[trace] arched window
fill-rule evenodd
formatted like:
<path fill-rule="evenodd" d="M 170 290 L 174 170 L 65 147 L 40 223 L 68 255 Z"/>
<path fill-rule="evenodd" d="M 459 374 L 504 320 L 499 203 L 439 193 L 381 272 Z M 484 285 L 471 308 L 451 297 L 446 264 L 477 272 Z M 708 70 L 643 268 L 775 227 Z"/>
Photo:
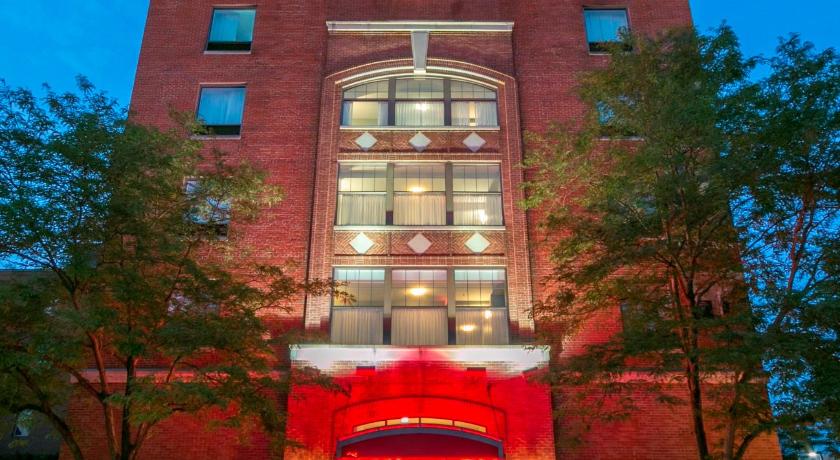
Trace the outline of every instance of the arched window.
<path fill-rule="evenodd" d="M 496 90 L 470 82 L 440 78 L 392 78 L 355 86 L 345 90 L 343 96 L 342 125 L 357 127 L 395 126 L 402 127 L 498 127 L 497 100 Z"/>

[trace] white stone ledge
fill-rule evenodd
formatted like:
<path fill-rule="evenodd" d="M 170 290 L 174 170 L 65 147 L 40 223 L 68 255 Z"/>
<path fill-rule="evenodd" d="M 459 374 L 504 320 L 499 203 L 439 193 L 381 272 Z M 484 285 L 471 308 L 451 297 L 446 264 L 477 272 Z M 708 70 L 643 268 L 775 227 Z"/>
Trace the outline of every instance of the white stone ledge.
<path fill-rule="evenodd" d="M 338 33 L 342 32 L 381 33 L 423 31 L 457 33 L 485 33 L 489 32 L 502 33 L 510 33 L 514 27 L 514 22 L 491 22 L 437 21 L 326 21 L 328 32 Z"/>

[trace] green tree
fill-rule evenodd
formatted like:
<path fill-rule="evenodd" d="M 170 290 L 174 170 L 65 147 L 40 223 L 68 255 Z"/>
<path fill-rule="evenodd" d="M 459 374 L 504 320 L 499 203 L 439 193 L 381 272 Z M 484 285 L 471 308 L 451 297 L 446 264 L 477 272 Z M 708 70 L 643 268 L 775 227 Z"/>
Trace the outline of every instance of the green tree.
<path fill-rule="evenodd" d="M 225 230 L 229 224 L 255 220 L 260 209 L 280 202 L 280 190 L 265 183 L 265 174 L 218 151 L 205 149 L 188 135 L 198 128 L 181 119 L 178 130 L 162 131 L 127 122 L 124 111 L 81 78 L 78 94 L 57 94 L 48 90 L 44 99 L 36 98 L 29 90 L 0 87 L 0 258 L 28 271 L 11 274 L 0 290 L 0 402 L 6 410 L 32 409 L 47 415 L 76 459 L 84 457 L 76 438 L 79 429 L 104 431 L 109 458 L 125 460 L 136 458 L 154 426 L 177 412 L 196 413 L 215 406 L 232 414 L 223 424 L 245 428 L 257 424 L 270 434 L 278 454 L 286 442 L 282 408 L 292 379 L 281 361 L 292 334 L 270 320 L 288 312 L 292 298 L 302 293 L 325 294 L 331 286 L 327 282 L 298 283 L 281 267 L 250 264 L 247 245 Z M 100 404 L 103 427 L 72 427 L 56 409 L 74 391 Z M 296 376 L 301 383 L 329 384 L 314 372 L 303 372 Z M 141 367 L 160 368 L 163 372 L 143 373 Z"/>
<path fill-rule="evenodd" d="M 580 92 L 591 112 L 583 126 L 556 126 L 546 135 L 531 135 L 527 166 L 533 168 L 526 205 L 543 211 L 552 249 L 554 293 L 538 305 L 536 314 L 562 336 L 551 341 L 557 345 L 605 311 L 622 312 L 623 331 L 578 355 L 560 354 L 552 377 L 562 387 L 605 389 L 618 401 L 632 405 L 632 392 L 644 387 L 656 391 L 677 383 L 685 384 L 699 458 L 742 458 L 753 439 L 784 424 L 813 423 L 823 405 L 810 398 L 812 411 L 794 416 L 783 408 L 773 414 L 766 396 L 767 369 L 773 370 L 774 386 L 804 383 L 784 353 L 798 350 L 793 362 L 815 353 L 822 364 L 832 355 L 827 343 L 837 338 L 825 329 L 837 307 L 829 295 L 801 297 L 789 288 L 784 295 L 767 291 L 768 287 L 800 286 L 798 275 L 818 272 L 821 281 L 803 288 L 831 292 L 828 271 L 802 269 L 803 259 L 826 260 L 823 249 L 837 242 L 826 213 L 836 212 L 837 153 L 836 96 L 825 93 L 820 107 L 806 112 L 783 95 L 801 90 L 815 96 L 836 83 L 836 76 L 826 70 L 837 63 L 823 54 L 823 70 L 801 78 L 790 72 L 799 65 L 816 65 L 817 57 L 793 41 L 781 47 L 772 67 L 772 76 L 758 84 L 748 84 L 747 75 L 755 61 L 742 58 L 734 33 L 725 28 L 708 37 L 689 30 L 673 31 L 657 38 L 627 37 L 627 43 L 612 50 L 609 65 L 583 78 Z M 822 195 L 804 213 L 817 212 L 821 233 L 796 227 L 797 214 L 778 219 L 791 198 L 802 197 L 800 182 L 813 171 L 796 158 L 806 144 L 820 159 L 809 166 L 821 169 L 815 186 Z M 821 375 L 820 397 L 829 395 L 827 383 L 837 377 L 836 362 Z M 788 387 L 787 394 L 798 409 L 807 394 Z M 799 311 L 819 325 L 787 320 L 792 311 Z M 767 123 L 775 103 L 785 107 L 775 123 Z M 657 395 L 665 403 L 686 404 L 663 391 Z M 781 325 L 803 326 L 803 334 L 789 334 Z M 798 132 L 788 125 L 797 112 L 803 125 Z M 646 384 L 625 376 L 647 374 Z M 786 176 L 792 167 L 801 168 L 801 175 Z M 711 439 L 710 430 L 723 433 L 722 440 Z M 806 133 L 806 125 L 824 126 Z M 818 351 L 817 336 L 827 347 Z"/>

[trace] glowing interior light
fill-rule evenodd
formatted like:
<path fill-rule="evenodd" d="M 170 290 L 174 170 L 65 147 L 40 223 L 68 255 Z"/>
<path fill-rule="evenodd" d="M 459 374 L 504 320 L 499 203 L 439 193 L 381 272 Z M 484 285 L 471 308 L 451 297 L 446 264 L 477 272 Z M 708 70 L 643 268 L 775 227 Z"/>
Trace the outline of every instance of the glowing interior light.
<path fill-rule="evenodd" d="M 423 187 L 419 186 L 413 186 L 409 188 L 409 191 L 412 193 L 421 193 L 425 192 L 425 189 Z"/>
<path fill-rule="evenodd" d="M 406 416 L 405 416 L 401 418 L 400 421 L 402 424 L 406 424 L 409 423 L 409 418 Z"/>
<path fill-rule="evenodd" d="M 808 457 L 813 458 L 817 458 L 819 454 L 815 452 L 811 451 L 813 452 L 808 452 Z"/>
<path fill-rule="evenodd" d="M 478 216 L 480 221 L 482 225 L 486 224 L 489 218 L 488 217 L 485 211 L 486 210 L 481 209 L 479 210 L 478 211 Z"/>
<path fill-rule="evenodd" d="M 490 310 L 485 310 L 484 313 L 484 318 L 487 319 L 491 319 L 493 316 L 493 312 Z"/>
<path fill-rule="evenodd" d="M 420 102 L 422 103 L 417 103 L 415 106 L 417 110 L 424 112 L 428 110 L 429 108 L 429 104 L 424 102 Z"/>
<path fill-rule="evenodd" d="M 466 324 L 464 325 L 463 325 L 459 328 L 464 332 L 473 332 L 476 328 L 476 326 L 472 324 Z"/>
<path fill-rule="evenodd" d="M 411 288 L 410 287 L 409 292 L 412 296 L 419 297 L 424 295 L 427 293 L 427 289 L 422 287 L 414 287 L 416 288 Z"/>

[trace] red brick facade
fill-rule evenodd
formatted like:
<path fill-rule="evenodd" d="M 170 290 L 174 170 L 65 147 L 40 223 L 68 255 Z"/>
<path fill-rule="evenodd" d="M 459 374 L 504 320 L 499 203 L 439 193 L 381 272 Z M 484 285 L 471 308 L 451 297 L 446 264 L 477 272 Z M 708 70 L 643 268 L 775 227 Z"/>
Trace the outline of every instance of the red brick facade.
<path fill-rule="evenodd" d="M 299 387 L 289 402 L 288 433 L 305 447 L 287 451 L 286 459 L 327 459 L 342 454 L 353 457 L 353 442 L 370 433 L 427 427 L 451 436 L 453 445 L 480 438 L 479 444 L 501 448 L 499 457 L 514 459 L 595 458 L 696 458 L 687 410 L 670 408 L 639 396 L 642 410 L 627 421 L 593 425 L 579 446 L 554 445 L 566 430 L 573 433 L 582 422 L 574 418 L 552 421 L 552 395 L 535 377 L 547 363 L 547 351 L 529 349 L 536 328 L 530 314 L 534 301 L 545 296 L 541 281 L 551 270 L 537 217 L 520 209 L 524 131 L 543 131 L 551 121 L 573 121 L 584 110 L 574 93 L 579 74 L 604 64 L 605 57 L 589 53 L 583 19 L 584 7 L 626 7 L 631 28 L 649 34 L 691 22 L 687 0 L 281 0 L 257 0 L 246 4 L 257 7 L 252 50 L 248 53 L 208 53 L 204 51 L 213 8 L 230 4 L 208 0 L 152 0 L 130 109 L 136 121 L 166 126 L 170 109 L 194 112 L 202 85 L 245 85 L 247 93 L 240 137 L 207 142 L 270 172 L 269 181 L 283 187 L 287 198 L 276 208 L 266 209 L 257 223 L 233 228 L 258 263 L 297 262 L 297 277 L 330 278 L 336 266 L 401 267 L 503 267 L 506 271 L 510 343 L 487 347 L 305 346 L 292 351 L 292 367 L 316 366 L 350 389 L 346 395 Z M 335 227 L 339 163 L 348 161 L 409 162 L 480 162 L 500 165 L 504 226 L 490 228 L 375 228 L 361 230 Z M 328 21 L 440 21 L 467 24 L 456 32 L 442 32 L 429 25 L 427 76 L 470 80 L 497 90 L 499 128 L 396 129 L 387 127 L 362 129 L 341 127 L 342 90 L 360 81 L 414 73 L 410 30 L 370 31 L 327 30 Z M 207 433 L 197 420 L 182 416 L 157 428 L 141 458 L 265 459 L 268 446 L 258 434 L 245 445 L 233 432 Z M 289 322 L 329 335 L 332 301 L 325 297 L 300 299 Z M 619 327 L 615 317 L 605 319 L 572 341 L 579 347 L 601 339 Z M 775 436 L 755 442 L 751 458 L 780 458 Z M 98 416 L 81 400 L 74 400 L 69 410 L 74 424 L 85 425 Z M 477 232 L 490 243 L 482 252 L 471 251 L 464 243 Z M 419 232 L 432 243 L 419 256 L 407 244 Z M 408 142 L 419 130 L 432 141 L 421 153 Z M 350 244 L 362 231 L 374 244 L 362 254 Z M 364 131 L 376 137 L 376 143 L 365 151 L 355 141 Z M 509 30 L 470 30 L 471 24 L 510 24 Z M 474 132 L 486 143 L 474 152 L 463 143 Z M 95 452 L 97 435 L 90 434 L 84 447 Z"/>

